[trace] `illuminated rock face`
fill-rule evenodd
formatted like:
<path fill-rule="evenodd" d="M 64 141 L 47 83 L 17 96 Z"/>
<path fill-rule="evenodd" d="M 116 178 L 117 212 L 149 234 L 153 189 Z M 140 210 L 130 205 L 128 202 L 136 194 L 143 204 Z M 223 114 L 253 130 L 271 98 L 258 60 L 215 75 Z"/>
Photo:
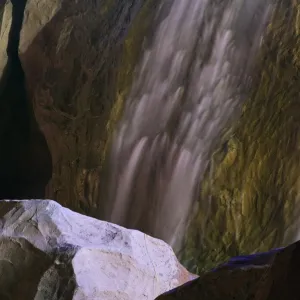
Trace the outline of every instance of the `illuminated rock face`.
<path fill-rule="evenodd" d="M 153 299 L 162 293 L 195 278 L 181 266 L 170 247 L 162 241 L 146 235 L 139 231 L 129 230 L 111 223 L 100 221 L 74 212 L 50 200 L 27 200 L 23 201 L 0 201 L 0 298 L 17 300 L 48 299 L 72 299 L 77 300 L 88 299 L 92 300 L 97 299 L 106 300 L 110 299 L 127 300 Z"/>

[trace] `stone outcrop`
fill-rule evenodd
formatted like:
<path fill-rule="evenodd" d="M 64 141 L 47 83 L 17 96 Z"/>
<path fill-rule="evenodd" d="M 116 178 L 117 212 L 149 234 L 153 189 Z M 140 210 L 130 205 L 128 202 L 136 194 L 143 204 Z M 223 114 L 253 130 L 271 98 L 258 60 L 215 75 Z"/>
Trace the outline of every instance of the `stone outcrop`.
<path fill-rule="evenodd" d="M 294 300 L 299 299 L 299 282 L 298 282 L 300 266 L 300 242 L 297 242 L 285 248 L 275 250 L 265 253 L 233 258 L 227 263 L 210 272 L 209 272 L 186 284 L 162 295 L 156 298 L 158 300 L 199 300 L 229 300 L 233 299 L 240 300 L 286 300 L 284 299 Z"/>
<path fill-rule="evenodd" d="M 24 201 L 0 201 L 0 300 L 7 300 L 47 300 L 64 299 L 84 300 L 110 300 L 114 299 L 123 300 L 132 300 L 153 299 L 162 293 L 195 278 L 181 266 L 170 247 L 162 241 L 153 238 L 138 231 L 126 229 L 116 225 L 81 215 L 61 206 L 56 202 L 48 200 L 26 200 Z"/>

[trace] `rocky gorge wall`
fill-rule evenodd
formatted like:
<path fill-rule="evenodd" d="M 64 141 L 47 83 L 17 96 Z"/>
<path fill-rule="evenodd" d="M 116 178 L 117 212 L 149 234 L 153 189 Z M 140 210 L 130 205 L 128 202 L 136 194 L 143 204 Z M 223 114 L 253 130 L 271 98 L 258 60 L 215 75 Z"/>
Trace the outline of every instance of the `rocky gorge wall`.
<path fill-rule="evenodd" d="M 109 147 L 110 136 L 120 115 L 126 95 L 130 86 L 133 69 L 143 46 L 144 34 L 151 28 L 156 4 L 152 1 L 135 0 L 121 1 L 79 1 L 72 3 L 62 0 L 7 1 L 2 19 L 0 2 L 0 72 L 1 76 L 0 91 L 1 118 L 0 133 L 0 166 L 1 198 L 51 198 L 72 209 L 101 218 L 101 186 L 105 185 L 106 163 L 106 151 Z M 251 96 L 245 105 L 241 118 L 228 132 L 224 139 L 223 147 L 215 152 L 205 180 L 201 186 L 200 207 L 192 224 L 182 259 L 190 269 L 196 272 L 208 269 L 231 256 L 268 249 L 291 240 L 295 236 L 293 231 L 290 236 L 286 230 L 292 221 L 299 195 L 298 166 L 299 162 L 298 147 L 299 42 L 299 1 L 282 1 L 274 17 L 257 64 L 257 74 Z M 8 46 L 10 27 L 13 20 L 13 9 L 15 9 L 15 23 L 20 31 L 20 44 L 12 43 L 13 60 L 9 62 Z"/>
<path fill-rule="evenodd" d="M 47 191 L 46 196 L 74 209 L 79 210 L 91 215 L 101 212 L 101 202 L 100 195 L 103 178 L 102 174 L 105 154 L 110 133 L 121 106 L 124 89 L 130 77 L 132 66 L 137 58 L 141 42 L 137 33 L 143 32 L 143 28 L 138 21 L 139 12 L 143 13 L 142 9 L 147 3 L 143 1 L 89 1 L 77 3 L 71 6 L 65 1 L 54 2 L 50 5 L 44 1 L 44 6 L 40 5 L 36 9 L 35 1 L 30 1 L 27 5 L 23 30 L 23 45 L 21 38 L 20 54 L 24 70 L 28 69 L 27 76 L 29 93 L 34 104 L 37 120 L 46 138 L 51 153 L 53 170 L 51 182 Z M 42 18 L 44 8 L 48 11 L 47 19 L 41 28 L 36 28 L 37 35 L 33 37 L 32 28 L 36 18 Z M 135 26 L 139 29 L 135 33 L 135 43 L 132 47 L 129 33 Z M 131 57 L 126 56 L 129 48 Z M 133 20 L 137 20 L 138 24 L 132 24 Z M 26 36 L 27 31 L 32 37 Z M 144 25 L 147 19 L 143 18 Z M 129 35 L 128 40 L 123 41 Z"/>
<path fill-rule="evenodd" d="M 191 224 L 185 247 L 182 256 L 188 267 L 195 272 L 212 268 L 216 262 L 221 262 L 233 256 L 260 251 L 266 251 L 271 248 L 286 245 L 298 239 L 299 209 L 299 165 L 300 161 L 299 142 L 299 89 L 300 85 L 299 68 L 299 47 L 300 43 L 299 28 L 299 1 L 281 1 L 278 6 L 268 30 L 260 56 L 257 61 L 257 75 L 254 79 L 251 95 L 244 105 L 241 117 L 233 127 L 225 129 L 223 144 L 214 154 L 212 158 L 210 168 L 202 185 L 199 204 L 200 208 Z"/>
<path fill-rule="evenodd" d="M 142 33 L 147 22 L 143 13 L 143 24 L 134 33 L 136 46 L 132 44 L 132 33 L 124 45 L 124 40 L 134 19 L 143 6 L 145 11 L 148 4 L 143 0 L 121 1 L 92 1 L 76 2 L 71 5 L 66 1 L 10 1 L 6 3 L 2 22 L 0 56 L 1 56 L 0 73 L 4 72 L 2 82 L 6 78 L 5 73 L 8 63 L 6 48 L 10 40 L 12 19 L 19 23 L 20 39 L 15 46 L 16 62 L 20 57 L 19 72 L 22 79 L 9 77 L 5 84 L 5 94 L 1 95 L 1 101 L 9 103 L 5 111 L 11 110 L 14 115 L 18 109 L 23 113 L 8 120 L 6 124 L 8 134 L 12 136 L 12 124 L 21 123 L 13 120 L 23 118 L 23 123 L 15 130 L 17 137 L 7 145 L 7 149 L 18 149 L 21 162 L 16 162 L 17 153 L 8 153 L 1 147 L 3 162 L 8 167 L 2 168 L 3 178 L 16 183 L 14 176 L 19 176 L 22 183 L 32 170 L 41 169 L 46 174 L 35 174 L 33 179 L 44 178 L 43 183 L 33 188 L 41 190 L 39 194 L 22 192 L 19 187 L 13 187 L 21 193 L 3 192 L 2 198 L 49 197 L 72 208 L 92 215 L 99 201 L 99 183 L 108 137 L 121 105 L 120 95 L 123 95 L 135 62 L 143 36 L 138 38 L 138 32 Z M 37 163 L 27 157 L 21 141 L 26 128 L 36 120 L 39 125 L 27 130 L 37 132 L 38 137 L 28 138 L 27 147 Z M 21 104 L 11 105 L 12 97 L 16 97 Z M 14 164 L 22 167 L 13 171 L 13 156 L 15 160 Z M 12 12 L 19 9 L 19 15 L 14 17 Z M 3 134 L 1 145 L 7 140 Z M 24 165 L 27 160 L 32 167 Z M 14 91 L 18 96 L 11 96 Z M 20 175 L 21 170 L 27 173 Z M 30 111 L 25 114 L 26 108 Z M 8 86 L 12 83 L 14 88 Z M 7 172 L 12 172 L 11 177 Z"/>
<path fill-rule="evenodd" d="M 1 0 L 0 13 L 1 26 L 0 37 L 0 109 L 1 113 L 0 132 L 0 198 L 18 198 L 41 197 L 45 196 L 45 187 L 51 176 L 51 157 L 44 138 L 39 129 L 34 117 L 33 107 L 27 93 L 24 72 L 18 55 L 20 34 L 26 1 L 8 1 L 5 6 Z"/>

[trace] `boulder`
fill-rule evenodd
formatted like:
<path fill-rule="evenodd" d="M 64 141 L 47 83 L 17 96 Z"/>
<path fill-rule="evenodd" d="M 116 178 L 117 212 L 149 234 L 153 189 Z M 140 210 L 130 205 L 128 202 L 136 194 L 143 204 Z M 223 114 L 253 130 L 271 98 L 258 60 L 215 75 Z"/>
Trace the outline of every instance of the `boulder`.
<path fill-rule="evenodd" d="M 8 201 L 2 200 L 0 204 L 0 300 L 21 300 L 73 299 L 80 300 L 110 300 L 114 299 L 123 300 L 130 300 L 153 299 L 164 292 L 191 280 L 195 277 L 181 266 L 170 247 L 166 243 L 135 230 L 131 230 L 106 222 L 97 220 L 74 212 L 50 200 L 40 200 Z"/>
<path fill-rule="evenodd" d="M 285 248 L 274 249 L 269 252 L 246 256 L 232 258 L 229 262 L 224 264 L 213 270 L 200 276 L 200 277 L 158 297 L 157 300 L 192 300 L 196 299 L 207 300 L 225 300 L 229 299 L 244 300 L 286 300 L 284 299 L 294 300 L 299 299 L 299 285 L 298 281 L 300 269 L 300 241 Z"/>

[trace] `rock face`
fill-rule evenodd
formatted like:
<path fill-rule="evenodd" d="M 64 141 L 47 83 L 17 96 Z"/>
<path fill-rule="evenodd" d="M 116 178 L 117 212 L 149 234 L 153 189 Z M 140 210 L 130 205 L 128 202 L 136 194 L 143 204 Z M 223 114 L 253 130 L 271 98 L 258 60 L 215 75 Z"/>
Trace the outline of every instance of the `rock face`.
<path fill-rule="evenodd" d="M 181 266 L 170 247 L 166 243 L 148 236 L 138 231 L 129 230 L 116 225 L 81 215 L 63 207 L 53 201 L 32 200 L 24 201 L 0 201 L 0 300 L 45 300 L 49 299 L 104 300 L 135 300 L 147 299 L 152 300 L 160 294 L 195 278 Z"/>
<path fill-rule="evenodd" d="M 107 0 L 68 1 L 64 0 L 0 0 L 0 114 L 0 144 L 0 180 L 4 184 L 0 188 L 0 198 L 4 199 L 11 198 L 16 199 L 49 197 L 72 209 L 91 215 L 99 200 L 99 179 L 108 136 L 112 126 L 111 115 L 115 113 L 114 107 L 120 87 L 118 81 L 127 82 L 132 65 L 137 59 L 137 53 L 142 39 L 136 38 L 133 44 L 137 44 L 130 53 L 130 59 L 124 58 L 130 52 L 124 49 L 124 40 L 132 26 L 133 21 L 148 0 L 111 1 Z M 38 193 L 23 191 L 23 187 L 10 186 L 10 182 L 22 182 L 26 179 L 27 186 L 33 182 L 40 189 Z M 138 31 L 145 26 L 138 21 Z M 124 68 L 119 67 L 125 59 Z M 39 129 L 43 132 L 44 137 L 40 135 Z"/>
<path fill-rule="evenodd" d="M 293 300 L 299 299 L 299 282 L 298 282 L 300 266 L 300 242 L 297 242 L 285 248 L 273 250 L 269 252 L 253 255 L 234 258 L 227 263 L 210 272 L 203 275 L 198 278 L 155 299 L 160 300 L 194 300 L 198 299 L 205 300 L 225 300 L 229 299 L 244 300 L 270 300 L 274 299 L 278 300 L 282 300 L 286 299 Z"/>
<path fill-rule="evenodd" d="M 4 69 L 7 62 L 7 55 L 6 50 L 8 42 L 9 32 L 11 24 L 12 19 L 11 14 L 12 16 L 12 4 L 10 3 L 5 4 L 6 1 L 0 1 L 0 77 L 1 79 L 2 75 Z"/>
<path fill-rule="evenodd" d="M 45 194 L 45 188 L 51 176 L 52 171 L 50 154 L 45 140 L 36 124 L 31 103 L 28 97 L 25 82 L 25 77 L 18 54 L 20 34 L 22 26 L 23 14 L 27 0 L 16 0 L 6 1 L 6 6 L 2 0 L 0 2 L 0 146 L 0 199 L 7 198 L 21 199 L 26 198 L 43 198 Z"/>
<path fill-rule="evenodd" d="M 300 82 L 299 70 L 300 66 L 299 36 L 300 30 L 300 1 L 277 1 L 279 5 L 274 12 L 272 23 L 263 42 L 261 52 L 257 60 L 257 76 L 253 83 L 252 92 L 245 104 L 242 115 L 224 138 L 224 145 L 212 156 L 212 162 L 201 185 L 200 208 L 191 224 L 187 237 L 186 255 L 181 259 L 192 272 L 196 272 L 196 268 L 208 270 L 234 256 L 249 253 L 264 252 L 282 245 L 287 245 L 299 240 L 300 185 L 299 169 L 300 155 L 299 146 L 300 104 L 299 100 Z M 211 199 L 212 206 L 207 209 L 207 199 Z"/>
<path fill-rule="evenodd" d="M 95 205 L 94 200 L 99 200 L 97 184 L 100 180 L 98 172 L 103 162 L 103 152 L 107 139 L 107 125 L 117 94 L 117 82 L 122 51 L 122 44 L 135 16 L 142 6 L 144 0 L 113 1 L 107 0 L 68 1 L 64 0 L 28 0 L 24 12 L 24 18 L 20 40 L 19 55 L 26 77 L 26 81 L 29 97 L 33 104 L 36 118 L 39 125 L 46 138 L 52 158 L 53 174 L 46 196 L 72 209 L 78 210 L 79 203 L 82 203 L 80 211 L 90 214 Z M 92 188 L 86 188 L 85 182 L 92 172 Z"/>

